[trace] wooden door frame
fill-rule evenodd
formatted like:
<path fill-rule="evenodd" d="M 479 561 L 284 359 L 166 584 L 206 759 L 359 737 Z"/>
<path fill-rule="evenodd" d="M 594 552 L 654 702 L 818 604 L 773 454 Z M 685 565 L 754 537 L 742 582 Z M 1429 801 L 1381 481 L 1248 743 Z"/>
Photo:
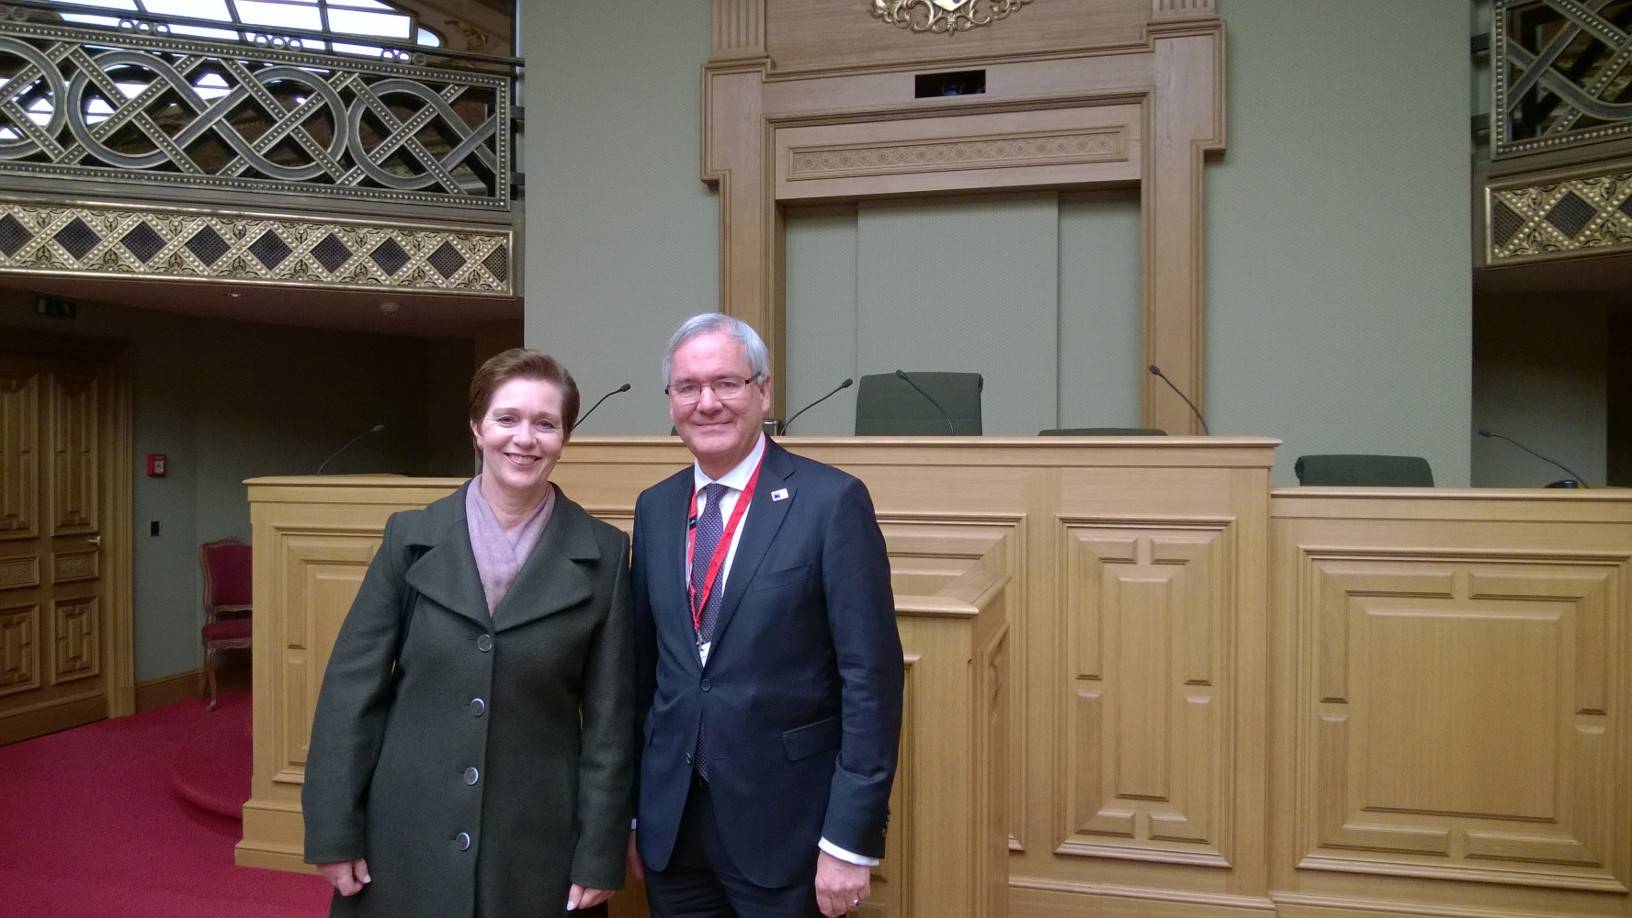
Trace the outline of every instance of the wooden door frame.
<path fill-rule="evenodd" d="M 1212 0 L 1066 0 L 1047 11 L 1057 22 L 1112 8 L 1144 17 L 1138 38 L 1077 45 L 1075 33 L 1007 52 L 991 44 L 982 57 L 939 34 L 903 46 L 901 30 L 873 21 L 862 2 L 814 0 L 801 13 L 831 16 L 824 33 L 806 35 L 802 58 L 780 67 L 768 24 L 783 0 L 712 0 L 713 46 L 701 87 L 701 179 L 719 192 L 719 308 L 757 328 L 777 362 L 786 354 L 785 206 L 792 204 L 1047 189 L 1139 188 L 1141 204 L 1141 366 L 1156 365 L 1205 411 L 1205 239 L 1203 162 L 1225 151 L 1225 28 Z M 1188 436 L 1203 433 L 1196 412 L 1168 385 L 1141 371 L 1141 425 Z M 917 98 L 914 74 L 967 68 L 991 75 L 989 93 Z M 1037 3 L 982 35 L 1019 25 L 1014 47 L 1026 45 L 1025 22 L 1046 14 Z M 871 52 L 865 67 L 852 64 L 859 48 Z M 782 413 L 787 386 L 779 386 L 774 411 Z"/>
<path fill-rule="evenodd" d="M 33 329 L 7 328 L 5 345 L 0 345 L 0 353 L 39 357 L 58 357 L 95 362 L 107 386 L 108 397 L 99 417 L 99 433 L 106 445 L 106 456 L 99 469 L 101 519 L 106 521 L 102 528 L 104 575 L 101 595 L 108 613 L 104 689 L 109 717 L 135 714 L 135 684 L 133 590 L 133 475 L 134 443 L 133 414 L 133 371 L 128 340 L 38 331 Z"/>

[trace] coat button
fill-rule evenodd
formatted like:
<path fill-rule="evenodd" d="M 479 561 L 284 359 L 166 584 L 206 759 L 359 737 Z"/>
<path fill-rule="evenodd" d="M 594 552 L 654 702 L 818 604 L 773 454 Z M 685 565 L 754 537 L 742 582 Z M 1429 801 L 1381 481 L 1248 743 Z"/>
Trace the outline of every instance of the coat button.
<path fill-rule="evenodd" d="M 491 635 L 483 633 L 477 639 L 476 646 L 479 651 L 486 653 L 491 651 L 493 647 L 493 639 Z"/>
<path fill-rule="evenodd" d="M 478 783 L 479 777 L 478 769 L 474 767 L 468 767 L 464 770 L 463 777 L 466 784 L 473 786 Z"/>
<path fill-rule="evenodd" d="M 692 753 L 687 752 L 684 756 L 684 761 L 687 766 L 693 765 L 693 757 Z"/>
<path fill-rule="evenodd" d="M 454 840 L 457 846 L 460 851 L 466 851 L 471 847 L 472 839 L 468 832 L 460 832 L 455 836 Z"/>
<path fill-rule="evenodd" d="M 700 686 L 701 690 L 706 693 L 711 691 L 711 681 L 705 678 L 701 681 Z"/>
<path fill-rule="evenodd" d="M 471 700 L 469 704 L 474 717 L 479 717 L 483 716 L 486 710 L 486 704 L 482 698 L 478 697 Z"/>

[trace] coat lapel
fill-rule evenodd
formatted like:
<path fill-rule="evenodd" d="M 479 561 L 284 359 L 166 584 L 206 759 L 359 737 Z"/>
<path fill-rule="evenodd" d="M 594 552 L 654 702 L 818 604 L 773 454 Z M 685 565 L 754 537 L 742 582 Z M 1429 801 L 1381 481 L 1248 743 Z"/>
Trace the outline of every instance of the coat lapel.
<path fill-rule="evenodd" d="M 467 483 L 451 495 L 427 506 L 420 532 L 408 534 L 408 544 L 425 548 L 424 553 L 405 572 L 405 581 L 425 597 L 458 614 L 470 619 L 485 630 L 491 627 L 484 594 L 469 540 L 464 510 Z"/>
<path fill-rule="evenodd" d="M 600 560 L 601 554 L 594 537 L 589 514 L 558 489 L 556 504 L 532 552 L 492 616 L 494 631 L 513 629 L 577 605 L 593 596 L 593 585 L 577 562 Z"/>
<path fill-rule="evenodd" d="M 714 638 L 716 646 L 720 643 L 752 580 L 796 498 L 796 491 L 789 481 L 795 470 L 788 453 L 774 442 L 767 440 L 764 462 L 730 569 Z M 773 501 L 772 494 L 785 490 L 786 496 Z"/>

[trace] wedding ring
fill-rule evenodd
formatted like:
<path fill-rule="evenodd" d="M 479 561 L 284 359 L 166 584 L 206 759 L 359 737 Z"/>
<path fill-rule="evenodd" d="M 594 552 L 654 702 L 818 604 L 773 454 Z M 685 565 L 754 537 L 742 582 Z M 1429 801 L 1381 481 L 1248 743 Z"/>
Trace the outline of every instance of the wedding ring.
<path fill-rule="evenodd" d="M 859 908 L 861 903 L 861 899 L 857 898 L 852 900 L 851 907 L 853 909 Z"/>

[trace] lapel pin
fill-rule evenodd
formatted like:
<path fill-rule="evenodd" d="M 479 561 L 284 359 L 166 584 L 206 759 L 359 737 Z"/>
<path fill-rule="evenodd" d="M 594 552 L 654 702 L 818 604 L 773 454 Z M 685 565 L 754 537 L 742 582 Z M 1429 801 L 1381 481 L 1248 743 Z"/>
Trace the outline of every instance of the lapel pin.
<path fill-rule="evenodd" d="M 781 501 L 787 499 L 789 495 L 788 489 L 784 488 L 773 491 L 770 496 L 773 502 Z"/>

